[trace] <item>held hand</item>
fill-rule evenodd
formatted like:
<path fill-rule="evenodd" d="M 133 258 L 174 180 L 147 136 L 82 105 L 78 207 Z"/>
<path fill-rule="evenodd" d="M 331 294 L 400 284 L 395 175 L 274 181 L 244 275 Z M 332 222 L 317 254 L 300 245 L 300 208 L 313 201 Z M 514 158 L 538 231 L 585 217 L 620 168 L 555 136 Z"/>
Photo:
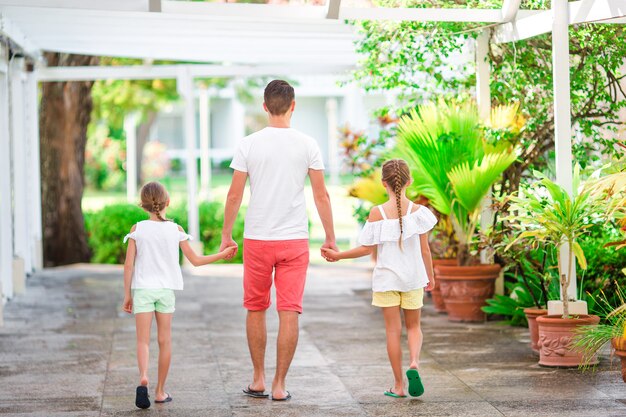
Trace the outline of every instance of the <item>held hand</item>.
<path fill-rule="evenodd" d="M 339 250 L 334 240 L 329 240 L 327 239 L 321 248 L 321 256 L 328 261 L 331 262 L 331 260 L 327 258 L 324 252 L 325 249 L 329 249 L 338 252 Z"/>
<path fill-rule="evenodd" d="M 231 260 L 237 253 L 238 249 L 238 245 L 237 244 L 232 238 L 233 237 L 226 238 L 222 237 L 222 242 L 219 249 L 220 253 L 226 250 L 227 249 L 234 247 L 234 250 L 229 251 L 229 255 L 222 259 L 224 259 Z"/>
<path fill-rule="evenodd" d="M 235 244 L 235 246 L 230 246 L 226 248 L 218 253 L 220 259 L 232 259 L 235 255 L 237 252 L 238 248 Z"/>
<path fill-rule="evenodd" d="M 431 278 L 428 284 L 425 288 L 426 291 L 431 291 L 433 290 L 435 286 L 435 282 L 434 278 Z"/>
<path fill-rule="evenodd" d="M 334 240 L 329 240 L 327 239 L 321 248 L 324 249 L 331 249 L 335 251 L 339 251 L 339 250 Z"/>
<path fill-rule="evenodd" d="M 124 299 L 122 308 L 123 310 L 124 311 L 130 314 L 132 314 L 132 310 L 133 306 L 132 298 L 128 296 L 125 296 Z"/>
<path fill-rule="evenodd" d="M 322 255 L 322 257 L 328 261 L 329 262 L 335 262 L 341 259 L 339 257 L 339 252 L 336 250 L 331 249 L 322 247 L 321 249 Z"/>

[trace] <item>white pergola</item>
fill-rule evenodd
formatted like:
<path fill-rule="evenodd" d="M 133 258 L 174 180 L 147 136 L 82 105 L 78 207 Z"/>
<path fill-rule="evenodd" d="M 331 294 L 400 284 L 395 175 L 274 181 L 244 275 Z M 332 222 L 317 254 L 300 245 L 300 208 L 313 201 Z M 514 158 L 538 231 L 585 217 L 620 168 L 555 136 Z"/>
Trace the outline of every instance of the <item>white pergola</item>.
<path fill-rule="evenodd" d="M 355 30 L 345 20 L 476 22 L 485 24 L 476 46 L 477 89 L 476 95 L 482 118 L 488 118 L 490 110 L 488 47 L 489 30 L 493 30 L 495 43 L 513 42 L 548 32 L 553 34 L 554 104 L 557 181 L 571 191 L 572 177 L 568 26 L 582 22 L 626 23 L 626 0 L 552 0 L 552 10 L 519 10 L 521 0 L 504 0 L 501 9 L 366 8 L 342 6 L 341 0 L 328 0 L 325 6 L 229 4 L 158 0 L 0 0 L 0 35 L 3 41 L 0 51 L 0 290 L 4 300 L 25 289 L 25 275 L 42 267 L 38 115 L 38 82 L 109 79 L 176 79 L 185 104 L 184 133 L 188 155 L 194 154 L 196 146 L 194 78 L 333 73 L 344 73 L 355 66 L 358 58 L 354 50 Z M 47 68 L 42 60 L 42 51 L 138 58 L 144 59 L 145 65 L 124 67 L 63 67 Z M 197 176 L 194 163 L 187 163 L 187 178 L 190 233 L 198 235 Z M 205 138 L 201 138 L 203 178 L 207 175 L 208 146 Z M 150 65 L 156 59 L 200 63 L 173 65 Z M 207 91 L 200 91 L 200 106 L 207 106 Z M 26 70 L 26 59 L 36 64 L 33 71 Z M 19 53 L 8 59 L 7 45 Z M 201 123 L 201 135 L 206 136 L 207 127 Z M 132 139 L 128 153 L 133 152 Z"/>

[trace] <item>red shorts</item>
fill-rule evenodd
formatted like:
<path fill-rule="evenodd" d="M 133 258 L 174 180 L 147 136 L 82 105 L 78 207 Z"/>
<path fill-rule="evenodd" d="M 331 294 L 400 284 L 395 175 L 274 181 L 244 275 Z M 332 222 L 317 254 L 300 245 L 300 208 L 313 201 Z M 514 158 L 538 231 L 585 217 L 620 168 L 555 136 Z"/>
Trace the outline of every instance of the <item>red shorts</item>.
<path fill-rule="evenodd" d="M 243 249 L 244 265 L 244 306 L 247 310 L 256 311 L 263 311 L 268 309 L 271 303 L 270 297 L 273 273 L 276 290 L 276 302 L 278 311 L 296 311 L 302 314 L 302 303 L 307 271 L 309 262 L 309 245 L 307 239 L 266 241 L 258 240 L 244 239 Z"/>

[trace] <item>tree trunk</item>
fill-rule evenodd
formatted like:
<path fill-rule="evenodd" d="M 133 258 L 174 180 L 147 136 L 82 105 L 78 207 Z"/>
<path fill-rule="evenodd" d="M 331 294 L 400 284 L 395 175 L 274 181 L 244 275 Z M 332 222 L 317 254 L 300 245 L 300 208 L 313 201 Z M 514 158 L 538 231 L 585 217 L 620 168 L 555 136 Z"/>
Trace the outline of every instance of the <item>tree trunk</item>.
<path fill-rule="evenodd" d="M 94 82 L 50 82 L 42 84 L 40 124 L 41 179 L 43 230 L 43 248 L 45 265 L 50 266 L 89 261 L 90 256 L 81 204 L 84 185 L 84 165 L 87 127 L 89 123 L 92 109 L 91 89 Z M 98 57 L 53 53 L 44 53 L 49 66 L 76 66 L 97 65 Z"/>
<path fill-rule="evenodd" d="M 143 155 L 143 150 L 148 140 L 150 132 L 156 120 L 158 113 L 155 111 L 149 111 L 146 116 L 144 121 L 137 126 L 137 149 L 136 156 L 137 176 L 138 186 L 141 186 L 144 180 L 143 175 L 142 169 Z"/>

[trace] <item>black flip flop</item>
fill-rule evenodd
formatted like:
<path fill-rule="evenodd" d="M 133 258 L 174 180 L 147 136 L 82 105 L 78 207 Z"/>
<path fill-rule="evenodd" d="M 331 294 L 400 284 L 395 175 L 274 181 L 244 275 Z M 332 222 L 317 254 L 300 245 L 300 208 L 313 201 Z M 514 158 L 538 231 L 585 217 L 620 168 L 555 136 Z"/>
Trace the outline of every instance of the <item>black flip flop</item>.
<path fill-rule="evenodd" d="M 141 409 L 145 409 L 149 408 L 151 404 L 149 398 L 148 392 L 148 388 L 145 386 L 141 386 L 141 385 L 136 388 L 136 398 L 135 403 L 136 407 L 140 408 Z"/>
<path fill-rule="evenodd" d="M 252 390 L 249 384 L 247 388 L 243 390 L 243 393 L 248 396 L 255 398 L 268 398 L 270 394 L 265 394 L 265 392 L 264 391 L 260 391 Z"/>
<path fill-rule="evenodd" d="M 168 392 L 167 394 L 166 392 L 167 397 L 163 400 L 159 401 L 160 400 L 156 400 L 153 402 L 161 404 L 162 403 L 167 403 L 172 401 L 173 399 Z"/>
<path fill-rule="evenodd" d="M 291 393 L 290 395 L 289 391 L 285 391 L 287 392 L 287 396 L 283 398 L 274 398 L 272 395 L 272 401 L 287 401 L 291 399 Z"/>

